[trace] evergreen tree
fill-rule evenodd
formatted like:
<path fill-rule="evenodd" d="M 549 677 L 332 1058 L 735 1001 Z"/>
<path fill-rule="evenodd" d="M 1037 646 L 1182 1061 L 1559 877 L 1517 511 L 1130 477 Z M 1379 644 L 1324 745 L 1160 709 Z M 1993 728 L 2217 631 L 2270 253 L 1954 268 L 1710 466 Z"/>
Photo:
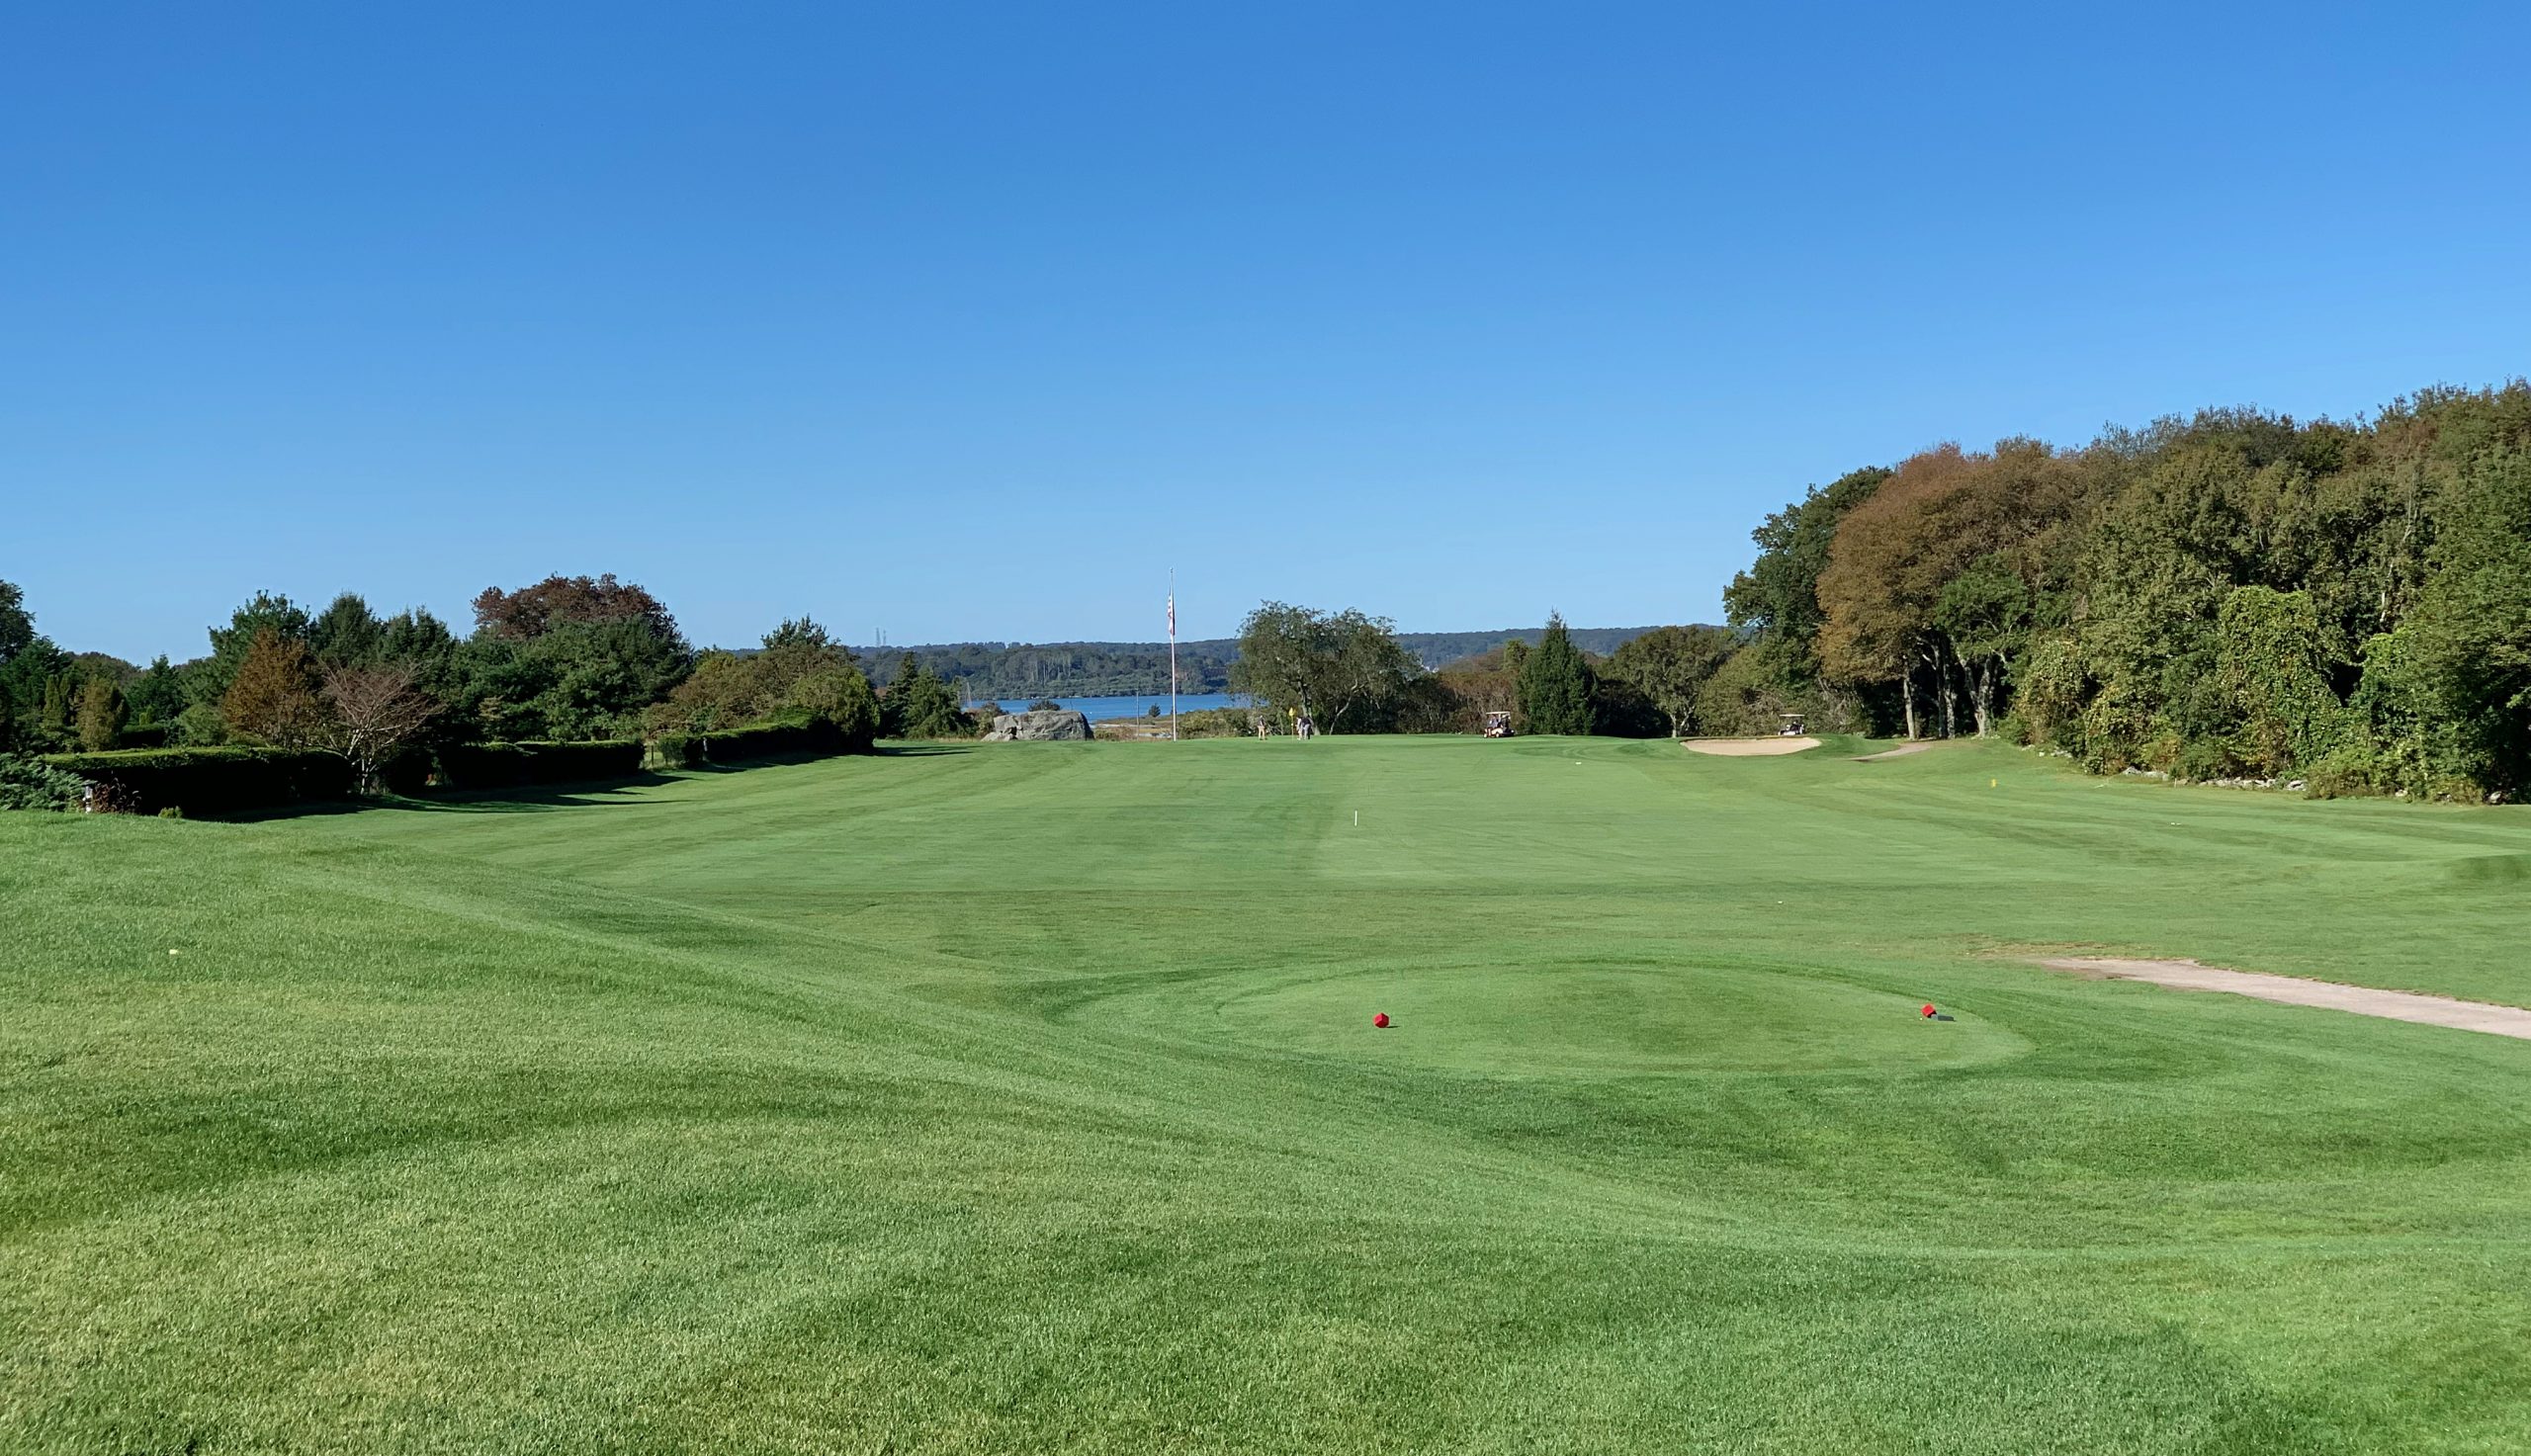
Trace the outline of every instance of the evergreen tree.
<path fill-rule="evenodd" d="M 114 681 L 104 676 L 91 676 L 80 691 L 76 717 L 76 735 L 81 751 L 98 752 L 113 749 L 118 745 L 128 715 L 126 700 Z"/>
<path fill-rule="evenodd" d="M 0 579 L 0 664 L 5 664 L 37 642 L 33 615 L 24 608 L 22 589 L 13 583 Z"/>
<path fill-rule="evenodd" d="M 1519 671 L 1518 697 L 1527 732 L 1546 734 L 1589 734 L 1594 727 L 1592 671 L 1572 642 L 1561 615 L 1551 614 L 1539 643 L 1524 657 Z"/>
<path fill-rule="evenodd" d="M 164 654 L 159 654 L 132 683 L 125 696 L 132 721 L 144 725 L 171 724 L 186 708 L 186 699 L 179 671 Z"/>
<path fill-rule="evenodd" d="M 947 682 L 920 665 L 909 653 L 907 661 L 911 668 L 902 667 L 885 700 L 891 734 L 902 737 L 926 738 L 965 736 L 973 726 L 958 703 L 957 695 Z"/>
<path fill-rule="evenodd" d="M 311 652 L 321 667 L 372 665 L 383 657 L 385 627 L 358 593 L 343 592 L 322 613 L 311 620 L 305 635 Z"/>
<path fill-rule="evenodd" d="M 67 740 L 70 732 L 75 691 L 73 678 L 67 673 L 54 672 L 44 679 L 43 701 L 38 727 L 40 735 L 48 742 L 57 744 Z"/>

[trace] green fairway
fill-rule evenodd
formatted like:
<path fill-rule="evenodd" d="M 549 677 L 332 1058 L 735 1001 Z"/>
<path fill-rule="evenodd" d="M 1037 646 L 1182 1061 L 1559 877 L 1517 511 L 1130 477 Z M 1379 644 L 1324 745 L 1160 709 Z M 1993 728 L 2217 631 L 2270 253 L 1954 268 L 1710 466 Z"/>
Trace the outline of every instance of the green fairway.
<path fill-rule="evenodd" d="M 1792 758 L 1701 758 L 1663 740 L 1362 738 L 933 747 L 582 792 L 239 823 L 0 814 L 0 1451 L 932 1451 L 2523 1452 L 2531 1440 L 2531 1042 L 2051 973 L 2015 958 L 2070 949 L 2128 952 L 2531 1005 L 2531 812 L 2334 802 L 2080 777 L 2045 758 L 1973 743 L 1869 764 L 1849 740 Z"/>

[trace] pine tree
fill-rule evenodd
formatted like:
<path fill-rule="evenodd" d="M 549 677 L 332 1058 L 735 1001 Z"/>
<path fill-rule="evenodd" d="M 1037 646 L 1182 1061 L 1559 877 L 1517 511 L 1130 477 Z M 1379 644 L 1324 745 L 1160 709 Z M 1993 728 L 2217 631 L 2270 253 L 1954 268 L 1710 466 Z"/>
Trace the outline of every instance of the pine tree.
<path fill-rule="evenodd" d="M 889 698 L 896 736 L 925 738 L 965 736 L 972 725 L 960 707 L 956 693 L 945 680 L 916 664 L 909 675 L 901 675 L 891 687 Z"/>
<path fill-rule="evenodd" d="M 66 740 L 70 734 L 74 693 L 73 680 L 67 673 L 52 673 L 45 677 L 43 702 L 39 723 L 39 732 L 42 737 L 56 744 Z"/>
<path fill-rule="evenodd" d="M 1551 614 L 1540 642 L 1523 658 L 1519 669 L 1518 697 L 1527 732 L 1535 734 L 1589 734 L 1593 727 L 1591 670 L 1574 644 L 1560 615 Z"/>

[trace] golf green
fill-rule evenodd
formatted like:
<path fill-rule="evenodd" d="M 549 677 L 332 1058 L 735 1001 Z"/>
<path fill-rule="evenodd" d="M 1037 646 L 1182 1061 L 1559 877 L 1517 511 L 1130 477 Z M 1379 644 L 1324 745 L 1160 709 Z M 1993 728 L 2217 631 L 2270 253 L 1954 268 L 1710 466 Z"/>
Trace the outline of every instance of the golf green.
<path fill-rule="evenodd" d="M 941 746 L 579 791 L 231 823 L 0 814 L 0 1451 L 949 1451 L 2514 1452 L 2531 1443 L 2531 1042 L 2037 970 L 2031 955 L 2123 952 L 2531 1005 L 2531 814 L 2101 781 L 2006 747 L 1967 743 L 1870 764 L 1847 739 L 1788 758 L 1700 757 L 1665 741 L 1345 739 Z"/>

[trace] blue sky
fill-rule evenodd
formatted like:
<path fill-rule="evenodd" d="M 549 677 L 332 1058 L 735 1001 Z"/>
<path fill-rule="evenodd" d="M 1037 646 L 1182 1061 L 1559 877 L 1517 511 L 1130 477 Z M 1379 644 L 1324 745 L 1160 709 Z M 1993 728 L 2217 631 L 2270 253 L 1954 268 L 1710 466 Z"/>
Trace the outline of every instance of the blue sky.
<path fill-rule="evenodd" d="M 606 569 L 654 587 L 700 642 L 741 642 L 803 611 L 858 641 L 1154 639 L 1173 562 L 1186 637 L 1226 635 L 1262 596 L 1376 611 L 1415 631 L 1713 619 L 1756 518 L 1812 482 L 1936 442 L 2027 433 L 2063 441 L 2214 402 L 2347 416 L 2430 382 L 2489 384 L 2531 368 L 2531 165 L 2526 165 L 2523 8 L 1767 7 L 1275 5 L 0 6 L 0 565 L 56 641 L 132 657 L 200 652 L 204 626 L 257 588 L 431 607 L 457 623 L 480 586 Z"/>

